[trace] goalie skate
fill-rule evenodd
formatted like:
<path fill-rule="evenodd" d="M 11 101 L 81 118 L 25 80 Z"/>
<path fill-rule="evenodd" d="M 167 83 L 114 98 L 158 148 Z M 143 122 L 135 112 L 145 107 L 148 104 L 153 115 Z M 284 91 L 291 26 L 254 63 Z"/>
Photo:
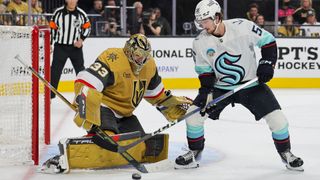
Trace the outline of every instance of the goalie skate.
<path fill-rule="evenodd" d="M 200 159 L 200 157 L 202 150 L 189 150 L 187 153 L 176 158 L 175 163 L 174 169 L 184 169 L 197 168 L 199 167 L 199 163 L 196 160 Z"/>
<path fill-rule="evenodd" d="M 302 166 L 304 162 L 303 161 L 301 158 L 297 157 L 294 155 L 288 150 L 286 151 L 281 153 L 280 155 L 282 159 L 282 161 L 286 164 L 286 168 L 290 170 L 297 171 L 304 171 L 303 167 Z"/>
<path fill-rule="evenodd" d="M 55 174 L 65 173 L 69 173 L 70 171 L 69 165 L 68 162 L 67 154 L 66 148 L 68 143 L 68 139 L 66 138 L 64 138 L 60 140 L 58 145 L 60 150 L 61 155 L 57 155 L 49 159 L 45 162 L 42 165 L 38 171 L 42 173 Z"/>
<path fill-rule="evenodd" d="M 63 160 L 65 158 L 61 157 L 64 155 L 57 155 L 49 159 L 45 162 L 42 165 L 39 170 L 39 172 L 43 173 L 52 174 L 56 174 L 65 173 L 67 172 L 66 169 L 62 168 L 64 163 Z"/>

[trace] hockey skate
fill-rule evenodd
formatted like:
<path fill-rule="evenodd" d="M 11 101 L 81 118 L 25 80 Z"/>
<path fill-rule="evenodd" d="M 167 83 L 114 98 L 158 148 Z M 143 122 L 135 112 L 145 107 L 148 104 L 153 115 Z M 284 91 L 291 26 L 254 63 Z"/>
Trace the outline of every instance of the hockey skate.
<path fill-rule="evenodd" d="M 51 158 L 44 162 L 40 168 L 37 170 L 42 173 L 55 174 L 65 173 L 69 173 L 70 170 L 68 162 L 67 153 L 64 152 L 68 152 L 66 150 L 67 144 L 68 139 L 66 138 L 64 138 L 60 140 L 58 145 L 60 150 L 61 155 L 57 155 Z"/>
<path fill-rule="evenodd" d="M 195 160 L 199 160 L 200 159 L 202 150 L 190 150 L 185 154 L 181 155 L 176 158 L 175 163 L 175 169 L 184 169 L 197 168 L 199 167 L 199 163 Z"/>
<path fill-rule="evenodd" d="M 67 173 L 69 172 L 68 168 L 66 168 L 65 164 L 64 160 L 65 161 L 64 155 L 57 155 L 49 159 L 45 162 L 42 165 L 39 170 L 39 171 L 43 173 L 54 174 Z"/>
<path fill-rule="evenodd" d="M 287 151 L 280 153 L 280 155 L 282 159 L 283 163 L 285 163 L 287 168 L 287 169 L 297 171 L 304 171 L 303 167 L 302 166 L 304 162 L 303 161 L 301 158 L 297 157 L 290 152 L 290 150 L 287 150 Z"/>

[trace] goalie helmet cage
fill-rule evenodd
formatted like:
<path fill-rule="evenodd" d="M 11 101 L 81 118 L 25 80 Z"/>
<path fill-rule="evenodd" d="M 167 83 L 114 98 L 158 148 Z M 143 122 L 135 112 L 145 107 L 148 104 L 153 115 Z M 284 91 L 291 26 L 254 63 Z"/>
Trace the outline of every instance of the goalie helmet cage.
<path fill-rule="evenodd" d="M 33 162 L 37 166 L 39 162 L 39 153 L 40 145 L 45 144 L 50 144 L 50 89 L 39 82 L 38 78 L 32 74 L 21 64 L 14 57 L 18 55 L 44 77 L 48 81 L 50 81 L 50 30 L 46 27 L 41 27 L 35 26 L 31 27 L 25 26 L 0 26 L 0 52 L 1 56 L 0 75 L 0 165 L 7 164 L 29 164 Z"/>

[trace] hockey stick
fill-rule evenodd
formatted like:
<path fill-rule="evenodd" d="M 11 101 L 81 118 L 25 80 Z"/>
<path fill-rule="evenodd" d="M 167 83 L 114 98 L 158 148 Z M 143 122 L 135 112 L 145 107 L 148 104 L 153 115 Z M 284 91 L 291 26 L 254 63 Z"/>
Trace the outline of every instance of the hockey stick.
<path fill-rule="evenodd" d="M 158 134 L 167 129 L 182 121 L 187 118 L 200 111 L 201 109 L 202 108 L 198 107 L 186 114 L 180 118 L 174 121 L 170 122 L 166 125 L 153 132 L 142 137 L 138 140 L 128 145 L 124 146 L 118 146 L 118 152 L 124 152 L 142 142 L 154 136 L 154 135 Z M 250 85 L 258 80 L 258 78 L 255 78 L 241 85 L 218 97 L 211 101 L 207 104 L 207 107 L 209 107 L 217 103 L 230 96 L 234 94 L 240 90 Z"/>
<path fill-rule="evenodd" d="M 18 54 L 14 58 L 31 71 L 33 75 L 34 75 L 39 79 L 52 91 L 63 101 L 73 110 L 76 112 L 78 111 L 76 106 L 72 104 L 60 93 L 46 80 L 42 77 L 41 77 L 39 73 L 35 71 L 32 67 L 28 66 L 21 58 Z M 143 173 L 148 173 L 148 171 L 145 166 L 140 163 L 133 158 L 128 152 L 124 151 L 120 152 L 119 152 L 122 156 L 125 159 L 138 170 Z M 93 129 L 102 140 L 106 141 L 114 146 L 119 147 L 118 143 L 115 141 L 100 128 L 98 126 L 94 126 Z"/>

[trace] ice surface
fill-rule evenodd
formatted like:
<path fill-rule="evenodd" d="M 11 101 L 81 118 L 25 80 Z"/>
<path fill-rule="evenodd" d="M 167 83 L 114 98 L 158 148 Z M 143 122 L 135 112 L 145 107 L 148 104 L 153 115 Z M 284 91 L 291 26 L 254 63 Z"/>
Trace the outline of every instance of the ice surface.
<path fill-rule="evenodd" d="M 283 110 L 289 121 L 289 128 L 292 146 L 292 152 L 296 155 L 302 157 L 305 162 L 305 172 L 298 172 L 288 171 L 282 163 L 274 147 L 270 132 L 264 120 L 256 122 L 250 112 L 241 106 L 236 104 L 235 108 L 227 107 L 223 113 L 219 121 L 207 120 L 205 128 L 206 148 L 202 156 L 200 168 L 188 170 L 175 170 L 170 168 L 160 172 L 146 174 L 142 174 L 142 180 L 162 180 L 166 179 L 183 180 L 273 180 L 320 180 L 320 159 L 319 155 L 320 149 L 320 89 L 273 89 L 274 92 L 283 109 Z M 73 170 L 70 174 L 62 175 L 55 175 L 36 173 L 35 167 L 26 165 L 24 166 L 18 166 L 0 167 L 0 180 L 20 179 L 29 180 L 57 180 L 71 179 L 82 180 L 92 179 L 97 180 L 101 179 L 108 180 L 127 180 L 131 179 L 131 174 L 138 171 L 131 167 L 103 170 Z M 41 148 L 41 162 L 58 152 L 56 145 L 59 139 L 65 137 L 74 137 L 83 135 L 85 132 L 74 125 L 72 120 L 74 113 L 60 100 L 57 98 L 52 101 L 52 145 Z M 151 132 L 163 126 L 167 123 L 164 117 L 153 107 L 143 100 L 135 112 L 147 132 Z M 177 156 L 185 152 L 181 149 L 186 146 L 185 131 L 185 123 L 181 122 L 164 132 L 170 133 L 169 159 L 172 160 Z M 173 90 L 174 95 L 184 95 L 194 99 L 197 92 L 196 90 Z M 74 98 L 71 93 L 64 94 L 70 101 Z"/>

